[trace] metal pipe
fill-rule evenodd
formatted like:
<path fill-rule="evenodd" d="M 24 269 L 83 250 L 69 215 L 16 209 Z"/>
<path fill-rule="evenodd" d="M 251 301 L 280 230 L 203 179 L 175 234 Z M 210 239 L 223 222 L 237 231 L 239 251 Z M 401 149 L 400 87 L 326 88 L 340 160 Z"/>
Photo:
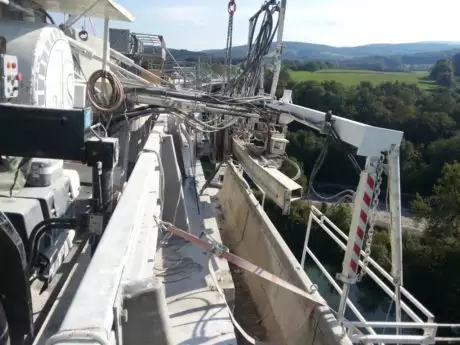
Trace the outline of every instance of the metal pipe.
<path fill-rule="evenodd" d="M 109 24 L 108 7 L 108 3 L 106 3 L 104 11 L 104 26 L 103 41 L 103 45 L 102 70 L 106 70 L 108 58 L 108 50 L 109 30 Z"/>
<path fill-rule="evenodd" d="M 71 27 L 72 26 L 79 20 L 95 7 L 100 1 L 98 0 L 96 0 L 92 5 L 87 8 L 87 9 L 77 16 L 70 16 L 64 24 L 64 28 L 66 29 Z"/>
<path fill-rule="evenodd" d="M 401 287 L 401 291 L 402 295 L 406 298 L 430 320 L 428 321 L 434 321 L 434 315 L 424 306 L 407 290 L 403 287 Z M 318 210 L 313 204 L 310 209 L 312 213 L 318 217 L 325 217 L 320 219 L 324 220 L 340 237 L 342 237 L 346 242 L 349 237 L 341 230 Z M 380 274 L 390 282 L 392 282 L 392 278 L 390 274 L 381 267 L 376 261 L 369 257 L 369 264 L 373 266 Z M 361 255 L 364 255 L 364 251 L 361 250 Z M 340 242 L 337 238 L 336 242 L 338 243 Z"/>
<path fill-rule="evenodd" d="M 97 55 L 97 53 L 92 49 L 88 47 L 84 44 L 70 37 L 66 37 L 70 45 L 81 54 L 87 57 L 87 58 L 96 60 L 103 63 L 103 58 Z M 138 81 L 145 85 L 150 83 L 148 81 L 140 77 L 120 66 L 116 64 L 109 60 L 107 60 L 107 64 L 113 69 L 125 74 Z"/>
<path fill-rule="evenodd" d="M 300 265 L 301 263 L 301 266 L 304 270 L 306 256 L 308 247 L 308 243 L 311 229 L 312 221 L 312 214 L 311 211 L 308 220 L 306 231 L 306 235 L 305 237 L 303 250 Z"/>
<path fill-rule="evenodd" d="M 309 248 L 307 248 L 307 250 L 308 254 L 311 258 L 317 265 L 321 271 L 329 281 L 331 284 L 339 294 L 341 293 L 341 289 L 339 285 L 335 282 L 333 278 L 319 260 Z M 350 299 L 347 299 L 347 304 L 350 308 L 350 309 L 362 324 L 366 323 L 363 327 L 365 327 L 367 331 L 371 334 L 376 334 L 372 327 L 373 326 L 367 326 L 367 321 L 366 321 L 364 317 Z"/>
<path fill-rule="evenodd" d="M 137 75 L 112 62 L 110 61 L 108 61 L 108 65 L 113 69 L 125 74 L 138 81 L 142 83 L 144 86 L 150 84 L 148 81 Z"/>
<path fill-rule="evenodd" d="M 401 322 L 401 293 L 400 288 L 403 284 L 402 241 L 402 228 L 401 205 L 400 174 L 399 147 L 393 146 L 388 155 L 388 166 L 389 170 L 388 177 L 389 185 L 390 217 L 391 221 L 390 228 L 391 254 L 392 269 L 391 272 L 395 286 L 395 291 L 397 298 L 395 299 L 396 315 L 396 321 Z"/>
<path fill-rule="evenodd" d="M 68 36 L 66 36 L 67 39 L 70 45 L 80 53 L 90 59 L 96 58 L 102 60 L 102 58 L 98 57 L 96 53 L 93 49 L 88 47 L 84 44 Z"/>
<path fill-rule="evenodd" d="M 277 42 L 275 56 L 275 63 L 271 88 L 270 93 L 271 98 L 275 98 L 276 91 L 279 79 L 279 76 L 281 68 L 281 60 L 280 58 L 282 53 L 283 35 L 285 19 L 285 15 L 287 3 L 287 0 L 281 0 L 280 10 L 279 15 L 279 23 L 277 35 Z"/>
<path fill-rule="evenodd" d="M 395 295 L 395 300 L 394 298 L 395 304 L 395 308 L 396 314 L 395 316 L 396 322 L 401 322 L 402 320 L 401 301 L 401 286 L 398 282 L 398 284 L 396 284 L 394 293 Z M 396 328 L 396 334 L 400 334 L 400 329 L 398 328 Z"/>
<path fill-rule="evenodd" d="M 353 343 L 365 344 L 384 343 L 390 344 L 394 344 L 398 342 L 405 344 L 414 344 L 418 345 L 423 344 L 434 344 L 435 342 L 433 337 L 422 336 L 402 335 L 352 335 L 350 338 Z"/>
<path fill-rule="evenodd" d="M 460 324 L 448 324 L 428 323 L 424 322 L 420 323 L 416 322 L 399 322 L 377 321 L 344 321 L 343 324 L 347 327 L 351 326 L 356 327 L 362 327 L 385 328 L 393 328 L 397 327 L 406 329 L 413 328 L 421 328 L 419 329 L 428 328 L 436 328 L 443 327 L 447 328 L 460 327 Z"/>
<path fill-rule="evenodd" d="M 171 86 L 175 86 L 173 84 L 166 80 L 154 74 L 135 63 L 133 60 L 128 58 L 122 54 L 111 48 L 110 49 L 110 55 L 114 58 L 127 65 L 134 68 L 140 72 L 144 73 L 144 74 L 162 81 L 162 82 L 166 83 Z M 146 82 L 150 84 L 147 80 Z"/>
<path fill-rule="evenodd" d="M 264 207 L 264 205 L 266 194 L 264 190 L 256 183 L 254 183 L 258 190 L 262 193 L 262 197 L 261 206 Z"/>
<path fill-rule="evenodd" d="M 389 287 L 371 270 L 368 267 L 364 269 L 370 278 L 374 280 L 379 287 L 383 289 L 386 294 L 393 299 L 395 298 L 393 291 Z M 314 215 L 312 215 L 313 218 L 324 231 L 329 234 L 329 235 L 339 246 L 342 250 L 346 250 L 346 245 L 342 242 L 323 224 L 322 224 L 320 219 Z M 414 321 L 419 322 L 424 322 L 408 305 L 401 301 L 401 307 Z M 362 268 L 363 266 L 362 261 L 360 259 L 359 264 Z"/>
<path fill-rule="evenodd" d="M 260 72 L 260 80 L 259 95 L 263 95 L 264 93 L 264 77 L 265 70 L 263 60 L 260 67 L 261 71 Z"/>
<path fill-rule="evenodd" d="M 347 303 L 345 302 L 347 302 L 351 284 L 349 283 L 344 282 L 343 285 L 343 289 L 342 287 L 341 292 L 340 296 L 341 296 L 339 305 L 338 310 L 339 316 L 344 319 Z"/>

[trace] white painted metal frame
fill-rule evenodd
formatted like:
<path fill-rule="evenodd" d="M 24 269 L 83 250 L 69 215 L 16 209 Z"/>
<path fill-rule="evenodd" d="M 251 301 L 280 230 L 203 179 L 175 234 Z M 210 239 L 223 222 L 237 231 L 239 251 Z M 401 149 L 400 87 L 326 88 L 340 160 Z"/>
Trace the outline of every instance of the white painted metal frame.
<path fill-rule="evenodd" d="M 407 299 L 416 309 L 415 310 L 402 301 L 401 308 L 414 322 L 389 322 L 367 321 L 354 304 L 347 298 L 346 303 L 359 321 L 355 322 L 343 321 L 344 326 L 347 327 L 350 338 L 353 342 L 364 343 L 432 344 L 438 341 L 444 342 L 453 341 L 459 341 L 460 337 L 436 337 L 437 328 L 459 327 L 460 325 L 452 324 L 442 324 L 434 323 L 434 315 L 420 302 L 404 288 L 400 288 L 401 295 Z M 342 294 L 342 290 L 335 280 L 308 246 L 309 240 L 311 234 L 313 221 L 318 224 L 320 229 L 326 233 L 341 249 L 345 251 L 349 237 L 342 231 L 329 219 L 314 206 L 312 205 L 308 221 L 301 262 L 303 268 L 307 257 L 307 254 L 318 267 L 329 282 L 339 294 Z M 394 301 L 397 297 L 388 285 L 388 283 L 393 284 L 393 277 L 387 272 L 370 257 L 369 262 L 370 267 L 364 268 L 368 276 Z M 373 328 L 381 328 L 396 329 L 401 328 L 423 330 L 424 334 L 420 336 L 397 334 L 393 335 L 377 334 Z M 369 334 L 362 334 L 359 329 L 365 329 Z M 383 281 L 377 274 L 378 272 L 387 282 Z M 422 314 L 426 321 L 425 321 L 418 315 Z M 363 267 L 362 260 L 358 264 Z M 361 251 L 361 255 L 364 255 L 364 251 Z"/>
<path fill-rule="evenodd" d="M 96 17 L 105 19 L 108 15 L 109 20 L 115 20 L 129 22 L 134 21 L 134 16 L 129 11 L 119 4 L 112 0 L 38 0 L 34 0 L 35 3 L 45 10 L 49 12 L 67 13 L 79 17 L 85 15 L 89 17 Z"/>
<path fill-rule="evenodd" d="M 130 85 L 139 87 L 143 86 L 152 85 L 152 83 L 141 77 L 131 72 L 112 61 L 105 59 L 105 63 L 112 69 L 118 72 L 122 76 L 123 80 L 122 79 L 123 84 L 132 84 Z M 122 54 L 111 48 L 106 47 L 105 51 L 109 50 L 110 57 L 120 62 L 136 69 L 145 75 L 149 75 L 151 77 L 162 80 L 166 84 L 168 84 L 174 88 L 172 84 L 166 80 L 160 78 L 149 71 L 136 64 L 135 62 Z M 100 56 L 92 49 L 83 43 L 80 42 L 69 37 L 66 37 L 71 47 L 81 54 L 90 59 L 98 61 L 104 64 L 104 56 Z M 109 41 L 104 40 L 104 44 Z M 126 80 L 126 78 L 131 78 L 131 80 Z"/>
<path fill-rule="evenodd" d="M 264 167 L 257 162 L 249 153 L 239 139 L 233 137 L 232 142 L 233 153 L 235 156 L 243 166 L 244 170 L 256 184 L 260 186 L 264 191 L 266 196 L 270 198 L 277 206 L 281 208 L 284 215 L 289 214 L 292 202 L 301 199 L 303 191 L 302 186 L 285 175 L 277 169 L 268 167 Z"/>
<path fill-rule="evenodd" d="M 357 155 L 368 157 L 379 157 L 382 151 L 387 151 L 394 145 L 400 146 L 403 136 L 403 132 L 369 125 L 341 117 L 332 115 L 332 120 L 335 129 L 341 140 L 357 148 Z M 296 121 L 316 130 L 323 133 L 325 122 L 326 114 L 320 111 L 297 105 L 290 103 L 288 96 L 290 90 L 285 90 L 285 94 L 280 101 L 265 104 L 267 107 L 278 111 L 282 114 L 280 117 L 280 122 L 286 124 Z"/>
<path fill-rule="evenodd" d="M 67 28 L 71 27 L 72 26 L 77 23 L 80 19 L 91 11 L 95 6 L 99 4 L 100 0 L 96 0 L 86 9 L 81 13 L 78 15 L 69 15 L 69 17 L 65 23 L 64 22 L 64 27 Z"/>
<path fill-rule="evenodd" d="M 393 282 L 395 287 L 395 293 L 396 297 L 395 301 L 396 311 L 396 321 L 398 322 L 402 321 L 401 308 L 401 289 L 403 285 L 403 270 L 402 237 L 401 196 L 400 183 L 400 157 L 399 146 L 391 149 L 388 155 L 388 177 L 390 206 L 390 231 L 391 253 L 391 259 L 392 267 L 391 274 L 393 278 Z M 401 229 L 400 231 L 396 231 L 397 229 Z"/>

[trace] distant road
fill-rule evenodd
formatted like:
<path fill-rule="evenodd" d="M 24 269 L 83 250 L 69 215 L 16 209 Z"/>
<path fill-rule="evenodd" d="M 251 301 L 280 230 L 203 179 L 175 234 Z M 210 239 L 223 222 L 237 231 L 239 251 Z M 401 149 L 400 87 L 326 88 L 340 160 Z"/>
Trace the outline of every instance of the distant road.
<path fill-rule="evenodd" d="M 424 224 L 418 224 L 410 217 L 404 215 L 404 212 L 402 212 L 403 216 L 402 217 L 402 223 L 403 229 L 414 231 L 422 231 L 426 228 Z M 383 210 L 378 210 L 376 216 L 376 225 L 384 228 L 388 228 L 389 220 L 389 213 Z M 320 206 L 323 202 L 318 200 L 311 200 L 312 204 L 316 206 Z M 338 202 L 326 202 L 326 204 L 332 205 Z M 384 207 L 379 207 L 381 209 Z M 307 202 L 307 200 L 304 201 Z"/>
<path fill-rule="evenodd" d="M 417 224 L 413 219 L 410 208 L 410 201 L 407 197 L 405 200 L 402 200 L 402 206 L 401 210 L 402 216 L 402 225 L 404 229 L 415 231 L 422 231 L 426 228 L 424 224 Z M 387 206 L 384 200 L 380 200 L 376 217 L 376 225 L 383 227 L 388 228 L 389 220 L 389 214 L 387 211 Z M 335 195 L 334 194 L 347 188 L 346 186 L 334 185 L 322 185 L 315 187 L 315 190 L 323 196 L 329 198 Z M 318 198 L 314 195 L 310 195 L 310 199 L 314 205 L 320 206 L 324 201 Z M 337 199 L 332 199 L 325 203 L 328 204 L 335 204 L 341 200 Z M 334 189 L 332 192 L 331 188 Z"/>

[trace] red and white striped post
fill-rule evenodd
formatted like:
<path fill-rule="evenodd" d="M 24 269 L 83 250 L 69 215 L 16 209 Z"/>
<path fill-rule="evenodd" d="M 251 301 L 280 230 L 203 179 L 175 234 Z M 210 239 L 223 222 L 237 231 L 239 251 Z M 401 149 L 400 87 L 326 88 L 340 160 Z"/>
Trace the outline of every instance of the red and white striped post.
<path fill-rule="evenodd" d="M 339 314 L 344 315 L 346 307 L 346 303 L 348 296 L 350 285 L 356 283 L 360 257 L 360 253 L 363 245 L 368 223 L 371 215 L 372 207 L 372 202 L 376 185 L 376 166 L 371 159 L 368 159 L 365 170 L 361 173 L 359 183 L 356 192 L 353 212 L 348 239 L 347 247 L 342 265 L 342 271 L 338 278 L 344 283 L 339 306 Z"/>

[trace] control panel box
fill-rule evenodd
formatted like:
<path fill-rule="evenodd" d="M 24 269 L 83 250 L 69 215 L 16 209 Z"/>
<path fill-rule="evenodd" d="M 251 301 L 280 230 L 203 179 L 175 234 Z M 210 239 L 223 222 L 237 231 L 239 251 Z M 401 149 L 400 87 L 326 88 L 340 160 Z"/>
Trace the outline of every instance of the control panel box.
<path fill-rule="evenodd" d="M 21 76 L 18 69 L 18 61 L 16 56 L 4 54 L 0 54 L 0 99 L 6 100 L 18 97 L 19 93 L 19 84 Z"/>

